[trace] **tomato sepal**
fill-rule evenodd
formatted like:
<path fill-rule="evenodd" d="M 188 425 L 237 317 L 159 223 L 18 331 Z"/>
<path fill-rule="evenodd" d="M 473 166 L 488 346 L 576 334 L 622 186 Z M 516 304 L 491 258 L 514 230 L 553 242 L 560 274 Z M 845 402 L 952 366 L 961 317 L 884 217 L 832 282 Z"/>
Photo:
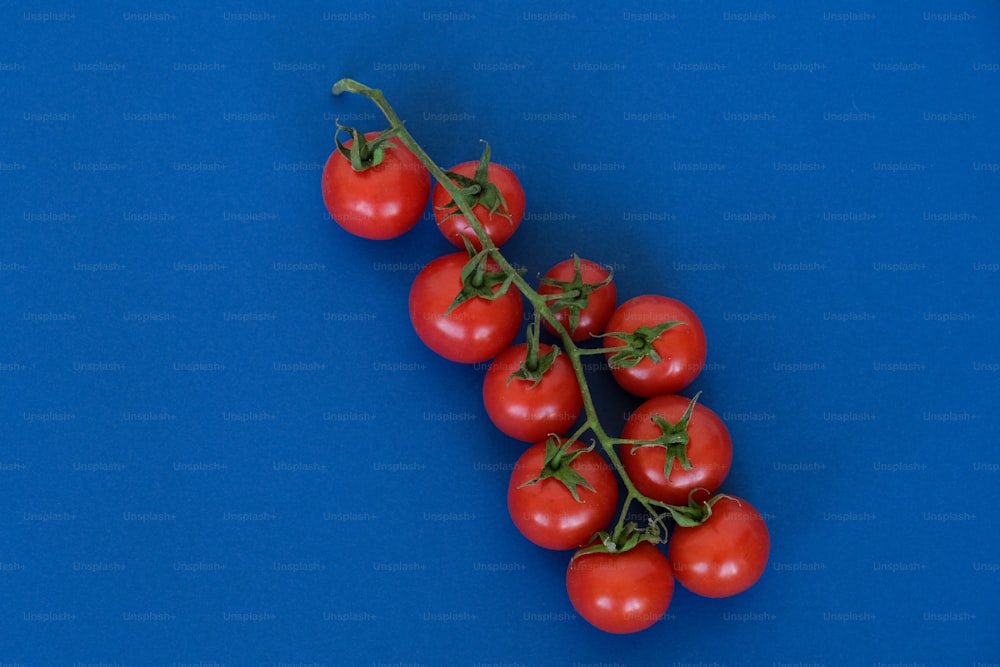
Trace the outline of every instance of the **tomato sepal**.
<path fill-rule="evenodd" d="M 654 363 L 659 363 L 662 359 L 653 344 L 662 334 L 674 326 L 686 324 L 686 322 L 675 320 L 660 323 L 654 326 L 639 326 L 632 333 L 620 332 L 610 332 L 599 335 L 602 337 L 611 337 L 623 341 L 624 345 L 616 348 L 614 353 L 607 360 L 610 368 L 631 368 L 640 363 L 643 359 L 648 358 Z"/>
<path fill-rule="evenodd" d="M 518 488 L 533 485 L 545 479 L 552 478 L 562 483 L 572 495 L 577 502 L 583 502 L 579 496 L 577 487 L 582 486 L 590 491 L 594 491 L 593 486 L 570 465 L 574 459 L 583 454 L 594 451 L 595 445 L 568 451 L 575 441 L 561 442 L 558 436 L 550 436 L 546 441 L 546 451 L 542 469 L 536 477 L 522 484 Z"/>
<path fill-rule="evenodd" d="M 724 498 L 733 498 L 725 494 L 716 494 L 703 501 L 695 501 L 695 493 L 708 491 L 701 487 L 690 490 L 687 506 L 664 505 L 676 524 L 681 527 L 696 527 L 706 522 L 712 514 L 712 506 Z"/>
<path fill-rule="evenodd" d="M 390 139 L 398 134 L 399 129 L 391 127 L 384 130 L 371 140 L 366 138 L 365 133 L 355 128 L 342 125 L 336 120 L 337 131 L 334 137 L 339 153 L 349 160 L 354 171 L 361 172 L 377 166 L 383 162 L 386 148 L 398 148 L 397 144 L 390 142 Z M 346 131 L 351 137 L 351 144 L 348 148 L 341 140 L 339 134 Z"/>
<path fill-rule="evenodd" d="M 659 414 L 652 415 L 651 420 L 661 429 L 661 435 L 654 439 L 646 442 L 633 443 L 630 449 L 630 453 L 634 454 L 636 449 L 647 447 L 663 447 L 665 451 L 664 476 L 668 481 L 675 459 L 684 470 L 691 470 L 693 465 L 687 454 L 687 446 L 689 442 L 688 425 L 698 399 L 702 392 L 699 391 L 690 401 L 684 413 L 676 423 L 671 423 Z"/>
<path fill-rule="evenodd" d="M 491 149 L 488 142 L 484 141 L 485 147 L 480 157 L 476 170 L 471 178 L 465 175 L 452 171 L 444 171 L 445 175 L 456 183 L 463 197 L 468 204 L 470 209 L 480 205 L 487 209 L 490 215 L 498 214 L 512 220 L 507 203 L 500 189 L 488 179 L 488 168 L 490 164 Z M 452 199 L 446 203 L 434 208 L 444 211 L 449 211 L 442 221 L 452 216 L 462 215 L 456 200 Z"/>
<path fill-rule="evenodd" d="M 461 271 L 462 288 L 457 294 L 445 313 L 447 315 L 464 302 L 477 297 L 489 300 L 495 300 L 505 295 L 513 283 L 513 274 L 507 274 L 502 271 L 493 271 L 489 270 L 488 262 L 490 258 L 490 250 L 477 251 L 468 239 L 463 237 L 470 258 Z"/>
<path fill-rule="evenodd" d="M 539 316 L 536 310 L 535 318 L 526 328 L 526 340 L 527 348 L 525 360 L 521 362 L 518 369 L 511 373 L 506 382 L 507 387 L 515 378 L 531 383 L 529 390 L 537 387 L 542 380 L 545 373 L 551 369 L 561 350 L 557 345 L 552 345 L 548 352 L 539 356 L 540 324 Z"/>
<path fill-rule="evenodd" d="M 638 525 L 634 522 L 629 522 L 618 527 L 611 533 L 604 531 L 596 533 L 591 544 L 578 550 L 574 555 L 572 559 L 591 553 L 600 553 L 617 554 L 624 553 L 633 549 L 643 542 L 649 542 L 655 545 L 663 542 L 658 525 L 651 522 L 649 527 L 642 531 L 638 530 Z"/>
<path fill-rule="evenodd" d="M 574 264 L 574 278 L 570 281 L 562 281 L 552 278 L 542 277 L 540 284 L 558 288 L 559 292 L 546 296 L 552 301 L 547 304 L 553 312 L 565 309 L 568 314 L 568 331 L 573 332 L 579 325 L 580 313 L 587 307 L 591 293 L 611 283 L 613 279 L 613 271 L 609 271 L 607 277 L 598 284 L 584 283 L 580 258 L 575 252 L 572 256 Z"/>
<path fill-rule="evenodd" d="M 512 373 L 507 380 L 508 386 L 512 380 L 519 379 L 531 383 L 530 389 L 536 387 L 542 380 L 544 375 L 552 366 L 561 351 L 558 346 L 552 345 L 550 351 L 540 356 L 537 355 L 537 347 L 535 351 L 535 360 L 530 358 L 531 353 L 529 347 L 529 359 L 521 363 L 520 368 Z"/>

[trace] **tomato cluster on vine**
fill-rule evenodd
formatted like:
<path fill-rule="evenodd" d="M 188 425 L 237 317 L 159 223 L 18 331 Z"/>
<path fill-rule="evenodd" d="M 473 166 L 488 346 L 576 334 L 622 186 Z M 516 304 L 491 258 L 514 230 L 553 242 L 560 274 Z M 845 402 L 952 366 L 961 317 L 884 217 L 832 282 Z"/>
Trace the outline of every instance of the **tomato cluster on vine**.
<path fill-rule="evenodd" d="M 515 172 L 492 161 L 488 143 L 479 159 L 441 170 L 408 133 L 380 92 L 345 78 L 334 87 L 335 95 L 348 90 L 374 100 L 391 124 L 383 133 L 365 133 L 337 126 L 351 136 L 330 155 L 322 176 L 322 197 L 333 220 L 350 233 L 369 239 L 393 239 L 417 225 L 430 203 L 437 226 L 446 239 L 460 249 L 428 262 L 415 277 L 409 292 L 409 316 L 416 335 L 431 350 L 452 362 L 489 365 L 483 377 L 482 402 L 491 422 L 508 437 L 526 444 L 508 480 L 507 505 L 512 523 L 527 540 L 548 550 L 573 551 L 565 575 L 570 604 L 593 626 L 612 633 L 631 633 L 650 627 L 665 615 L 676 584 L 706 598 L 737 595 L 755 584 L 767 566 L 770 534 L 759 512 L 745 500 L 719 492 L 734 460 L 732 438 L 722 419 L 696 396 L 681 395 L 702 371 L 707 355 L 706 333 L 696 313 L 682 301 L 662 294 L 641 294 L 619 303 L 613 273 L 596 261 L 573 256 L 551 267 L 533 287 L 499 250 L 519 228 L 526 210 L 525 193 Z M 581 360 L 584 355 L 601 356 L 618 386 L 643 401 L 622 424 L 620 437 L 610 436 L 598 419 Z M 524 343 L 514 343 L 523 328 L 525 299 L 533 308 Z M 642 506 L 645 522 L 632 520 L 631 505 Z M 555 339 L 544 343 L 542 331 Z"/>

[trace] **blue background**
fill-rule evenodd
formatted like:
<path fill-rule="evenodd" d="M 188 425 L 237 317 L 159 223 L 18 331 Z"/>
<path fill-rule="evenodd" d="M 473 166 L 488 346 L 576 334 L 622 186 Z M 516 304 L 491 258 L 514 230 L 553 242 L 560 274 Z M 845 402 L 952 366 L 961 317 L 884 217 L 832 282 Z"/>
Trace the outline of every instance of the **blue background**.
<path fill-rule="evenodd" d="M 483 666 L 1000 665 L 1000 591 L 997 298 L 1000 281 L 1000 8 L 984 0 L 959 3 L 634 2 L 598 9 L 525 3 L 255 2 L 251 3 L 5 3 L 0 13 L 0 618 L 0 665 L 452 665 Z M 691 388 L 730 425 L 737 453 L 725 490 L 751 500 L 769 519 L 772 563 L 757 586 L 735 598 L 707 601 L 678 588 L 666 619 L 644 633 L 624 638 L 601 634 L 575 615 L 563 588 L 567 554 L 542 551 L 519 537 L 505 512 L 507 473 L 523 448 L 491 427 L 478 396 L 483 367 L 463 367 L 437 358 L 415 338 L 406 315 L 407 288 L 420 266 L 450 249 L 428 218 L 412 234 L 384 244 L 353 238 L 331 223 L 319 198 L 319 171 L 333 147 L 334 118 L 370 130 L 382 127 L 376 108 L 362 98 L 332 97 L 329 88 L 344 75 L 382 89 L 422 146 L 443 166 L 475 158 L 488 138 L 496 160 L 517 169 L 528 196 L 528 217 L 504 252 L 534 275 L 574 253 L 615 267 L 621 298 L 656 292 L 681 298 L 699 312 L 709 338 L 708 366 Z M 593 372 L 604 425 L 614 433 L 638 402 Z"/>

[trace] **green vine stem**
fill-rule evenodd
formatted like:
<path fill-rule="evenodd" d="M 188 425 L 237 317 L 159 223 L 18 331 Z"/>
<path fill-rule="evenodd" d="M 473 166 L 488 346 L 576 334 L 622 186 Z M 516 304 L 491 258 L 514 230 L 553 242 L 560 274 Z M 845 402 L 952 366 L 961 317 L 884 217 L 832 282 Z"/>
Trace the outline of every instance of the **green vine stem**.
<path fill-rule="evenodd" d="M 691 508 L 687 506 L 674 506 L 647 497 L 638 490 L 628 475 L 616 449 L 616 445 L 639 443 L 611 438 L 599 420 L 581 360 L 584 355 L 615 351 L 619 348 L 588 349 L 578 347 L 547 305 L 550 298 L 539 294 L 503 255 L 488 236 L 463 193 L 412 137 L 381 91 L 364 85 L 352 79 L 343 78 L 333 86 L 333 95 L 349 92 L 363 96 L 375 103 L 389 122 L 393 137 L 406 146 L 425 166 L 451 197 L 480 240 L 483 250 L 491 257 L 533 307 L 536 314 L 552 325 L 561 340 L 564 351 L 570 359 L 581 391 L 586 419 L 571 439 L 578 439 L 588 431 L 596 438 L 609 461 L 620 477 L 626 489 L 626 494 L 616 526 L 610 535 L 611 540 L 617 542 L 626 528 L 629 508 L 636 501 L 651 515 L 651 521 L 658 526 L 666 514 L 676 516 L 690 513 Z M 609 545 L 609 550 L 617 549 L 620 544 Z"/>

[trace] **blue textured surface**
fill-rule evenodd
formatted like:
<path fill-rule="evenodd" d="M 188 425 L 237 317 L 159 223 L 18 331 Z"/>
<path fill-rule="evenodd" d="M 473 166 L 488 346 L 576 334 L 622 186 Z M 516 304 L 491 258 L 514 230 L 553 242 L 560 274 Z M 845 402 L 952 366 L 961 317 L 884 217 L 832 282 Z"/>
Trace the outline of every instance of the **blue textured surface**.
<path fill-rule="evenodd" d="M 0 559 L 0 665 L 640 666 L 993 665 L 1000 663 L 1000 589 L 997 298 L 1000 281 L 1000 11 L 994 2 L 936 3 L 633 3 L 600 9 L 508 3 L 218 3 L 8 3 L 0 11 Z M 756 587 L 734 599 L 706 601 L 679 589 L 664 622 L 626 639 L 600 633 L 575 616 L 563 590 L 566 555 L 541 551 L 518 536 L 505 511 L 506 473 L 523 448 L 491 427 L 477 395 L 483 368 L 460 367 L 427 352 L 409 328 L 405 298 L 416 268 L 451 248 L 428 221 L 400 240 L 380 244 L 349 237 L 328 220 L 319 193 L 319 172 L 333 145 L 334 118 L 379 130 L 378 110 L 362 98 L 333 98 L 329 87 L 343 75 L 383 89 L 420 143 L 444 166 L 477 157 L 484 137 L 497 160 L 518 170 L 528 196 L 528 219 L 504 250 L 534 275 L 575 252 L 616 268 L 621 298 L 654 291 L 683 299 L 700 314 L 709 338 L 708 367 L 692 388 L 729 423 L 737 451 L 726 490 L 750 499 L 770 520 L 772 564 Z M 613 433 L 636 402 L 595 374 L 605 424 Z"/>

